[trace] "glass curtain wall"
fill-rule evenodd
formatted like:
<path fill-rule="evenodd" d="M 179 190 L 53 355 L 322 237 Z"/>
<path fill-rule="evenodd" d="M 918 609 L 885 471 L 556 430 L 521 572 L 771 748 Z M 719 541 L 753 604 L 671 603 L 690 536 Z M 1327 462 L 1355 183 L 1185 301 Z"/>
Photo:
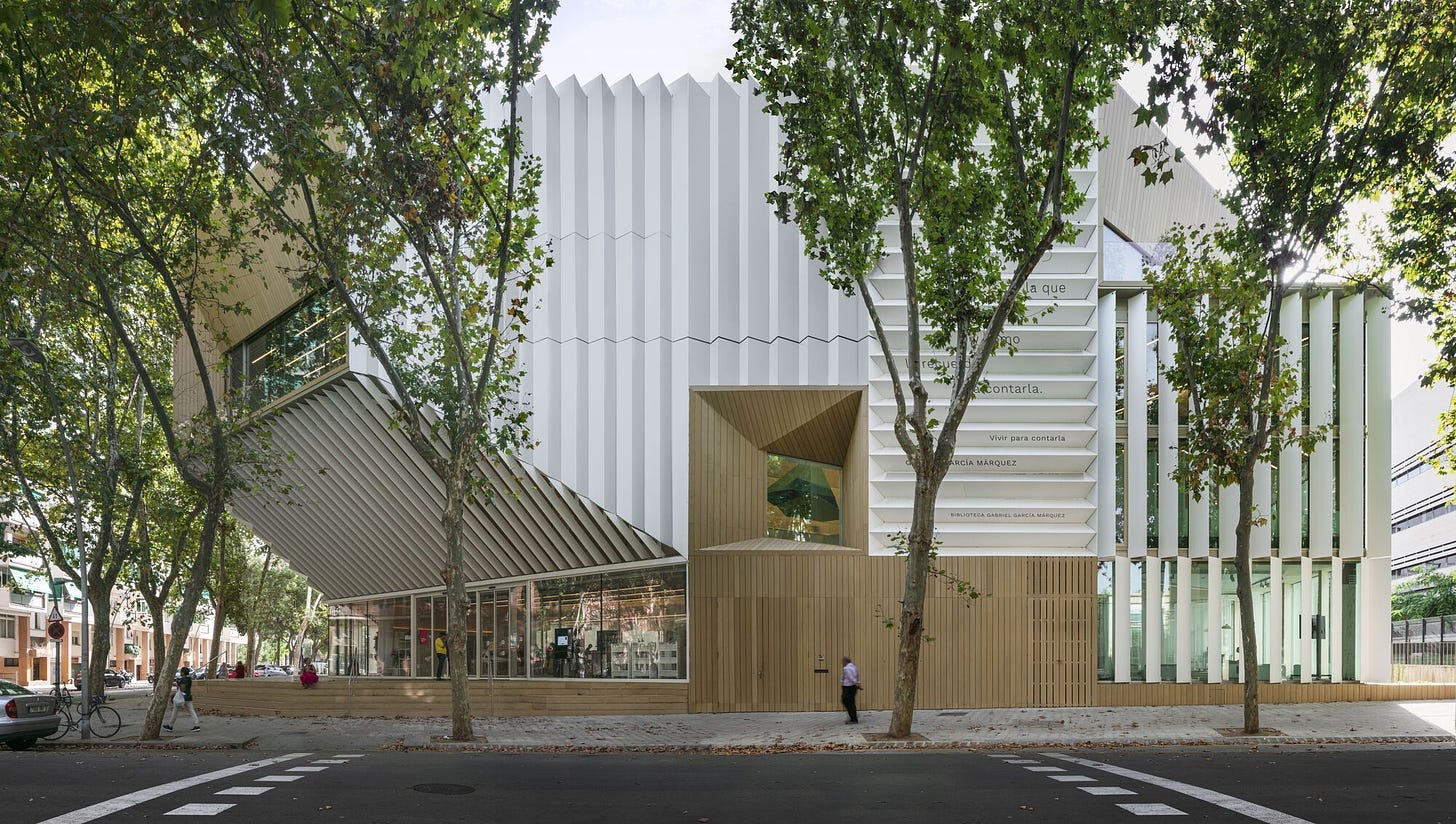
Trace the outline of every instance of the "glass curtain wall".
<path fill-rule="evenodd" d="M 1103 681 L 1111 681 L 1115 678 L 1114 661 L 1113 605 L 1114 594 L 1113 583 L 1113 561 L 1098 561 L 1097 570 L 1097 652 L 1098 680 Z"/>
<path fill-rule="evenodd" d="M 1134 560 L 1129 563 L 1130 571 L 1129 589 L 1130 601 L 1130 646 L 1129 653 L 1131 669 L 1131 678 L 1134 682 L 1146 680 L 1147 670 L 1145 632 L 1145 617 L 1146 607 L 1144 598 L 1146 575 L 1146 560 Z"/>
<path fill-rule="evenodd" d="M 594 678 L 686 678 L 686 569 L 681 566 L 575 576 L 499 586 L 473 593 L 467 607 L 466 657 L 473 677 Z M 434 638 L 445 629 L 445 599 L 441 594 L 371 600 L 330 606 L 330 672 L 335 674 L 434 677 Z"/>
<path fill-rule="evenodd" d="M 1179 582 L 1176 573 L 1177 563 L 1170 559 L 1156 561 L 1160 566 L 1161 588 L 1161 680 L 1167 682 L 1177 681 L 1176 655 L 1177 639 L 1176 608 Z"/>
<path fill-rule="evenodd" d="M 1196 560 L 1192 562 L 1192 578 L 1190 590 L 1191 604 L 1190 621 L 1191 643 L 1191 675 L 1193 682 L 1208 682 L 1208 612 L 1209 590 L 1209 570 L 1207 561 Z"/>

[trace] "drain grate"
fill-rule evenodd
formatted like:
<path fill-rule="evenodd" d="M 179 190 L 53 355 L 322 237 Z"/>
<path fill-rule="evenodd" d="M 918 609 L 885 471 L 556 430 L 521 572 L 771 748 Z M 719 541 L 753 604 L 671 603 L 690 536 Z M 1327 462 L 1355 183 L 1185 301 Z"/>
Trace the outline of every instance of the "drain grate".
<path fill-rule="evenodd" d="M 460 795 L 473 793 L 476 789 L 467 785 L 443 783 L 426 783 L 414 785 L 411 789 L 418 792 L 433 794 L 452 795 Z"/>

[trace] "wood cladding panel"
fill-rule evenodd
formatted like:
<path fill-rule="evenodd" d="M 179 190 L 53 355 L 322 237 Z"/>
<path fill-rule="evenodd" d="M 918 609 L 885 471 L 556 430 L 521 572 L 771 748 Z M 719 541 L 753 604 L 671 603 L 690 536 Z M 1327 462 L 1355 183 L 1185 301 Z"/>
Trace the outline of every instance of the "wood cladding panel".
<path fill-rule="evenodd" d="M 690 393 L 689 550 L 763 538 L 767 531 L 767 453 L 771 451 L 842 466 L 841 507 L 841 531 L 845 545 L 864 549 L 868 541 L 867 463 L 864 444 L 867 437 L 864 393 L 858 389 L 794 390 L 741 389 L 733 390 L 701 390 Z"/>
<path fill-rule="evenodd" d="M 366 678 L 353 680 L 324 677 L 316 689 L 302 690 L 295 682 L 278 679 L 198 681 L 193 688 L 199 712 L 203 714 L 359 717 L 448 717 L 450 713 L 450 684 L 426 679 Z M 680 714 L 687 710 L 688 685 L 682 681 L 618 681 L 594 679 L 552 680 L 470 680 L 472 712 L 476 718 L 563 715 Z"/>
<path fill-rule="evenodd" d="M 1442 700 L 1456 698 L 1456 684 L 1368 684 L 1355 682 L 1333 683 L 1298 683 L 1282 682 L 1260 684 L 1259 695 L 1260 704 L 1384 701 Z M 1097 683 L 1092 691 L 1093 706 L 1157 706 L 1243 704 L 1243 685 L 1236 683 L 1208 684 L 1156 683 Z"/>
<path fill-rule="evenodd" d="M 864 709 L 888 709 L 892 704 L 897 635 L 884 621 L 898 616 L 904 569 L 903 560 L 855 552 L 703 550 L 695 553 L 689 566 L 690 629 L 693 666 L 689 702 L 693 711 L 837 710 L 840 656 L 848 654 L 857 661 L 866 689 L 860 701 Z M 921 708 L 1086 705 L 1096 672 L 1092 659 L 1095 562 L 1090 559 L 987 558 L 951 557 L 936 562 L 948 573 L 973 583 L 984 596 L 969 603 L 942 583 L 931 580 L 926 605 L 927 637 L 916 690 Z"/>

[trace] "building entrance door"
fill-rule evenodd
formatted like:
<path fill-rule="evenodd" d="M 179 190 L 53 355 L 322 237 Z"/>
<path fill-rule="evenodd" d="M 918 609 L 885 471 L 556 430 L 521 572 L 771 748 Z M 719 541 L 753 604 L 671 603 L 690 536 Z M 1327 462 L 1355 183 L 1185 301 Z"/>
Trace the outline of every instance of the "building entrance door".
<path fill-rule="evenodd" d="M 438 669 L 435 641 L 447 631 L 446 597 L 442 595 L 420 596 L 415 599 L 415 659 L 413 671 L 419 677 L 447 676 L 449 672 Z M 465 652 L 467 664 L 467 675 L 478 675 L 477 665 L 479 645 L 478 619 L 475 594 L 469 594 L 467 598 L 465 614 Z"/>

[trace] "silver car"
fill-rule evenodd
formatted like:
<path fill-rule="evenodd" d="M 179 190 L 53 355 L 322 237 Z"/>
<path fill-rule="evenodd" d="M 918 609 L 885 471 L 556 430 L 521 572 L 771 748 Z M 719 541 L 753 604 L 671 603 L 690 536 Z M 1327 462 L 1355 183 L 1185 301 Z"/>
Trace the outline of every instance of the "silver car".
<path fill-rule="evenodd" d="M 0 719 L 0 740 L 12 750 L 23 750 L 29 748 L 39 739 L 56 732 L 62 719 L 57 712 L 56 699 L 50 695 L 38 695 L 16 683 L 0 679 L 0 707 L 4 707 Z"/>

